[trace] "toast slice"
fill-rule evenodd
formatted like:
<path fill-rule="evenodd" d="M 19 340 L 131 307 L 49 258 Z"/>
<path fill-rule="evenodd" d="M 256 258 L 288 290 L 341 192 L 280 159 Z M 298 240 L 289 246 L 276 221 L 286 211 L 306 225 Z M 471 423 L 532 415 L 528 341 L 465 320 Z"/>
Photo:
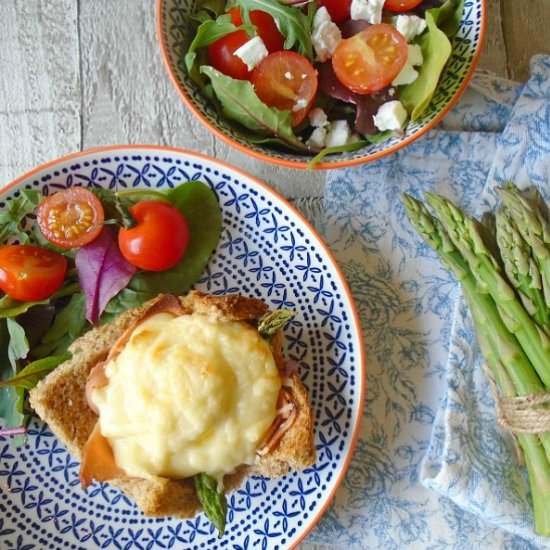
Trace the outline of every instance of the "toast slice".
<path fill-rule="evenodd" d="M 30 393 L 30 404 L 74 457 L 80 460 L 83 448 L 97 421 L 97 415 L 89 408 L 85 395 L 85 388 L 89 372 L 96 365 L 105 359 L 119 337 L 134 323 L 140 319 L 150 306 L 149 302 L 142 307 L 129 310 L 107 324 L 94 328 L 78 339 L 69 347 L 72 357 L 44 378 Z M 313 414 L 309 405 L 307 391 L 297 374 L 290 375 L 290 389 L 297 407 L 297 414 L 293 423 L 273 449 L 262 457 L 252 466 L 243 466 L 223 479 L 226 491 L 237 488 L 247 475 L 258 474 L 267 477 L 277 477 L 285 474 L 291 470 L 302 469 L 313 464 L 315 457 L 313 438 Z M 192 517 L 201 510 L 192 480 L 175 480 L 159 477 L 148 479 L 121 477 L 108 482 L 120 489 L 130 498 L 136 502 L 146 516 L 172 516 L 182 518 Z M 246 321 L 256 321 L 269 310 L 262 300 L 243 297 L 239 295 L 213 296 L 195 291 L 179 299 L 184 310 L 189 313 L 195 312 L 223 320 Z"/>

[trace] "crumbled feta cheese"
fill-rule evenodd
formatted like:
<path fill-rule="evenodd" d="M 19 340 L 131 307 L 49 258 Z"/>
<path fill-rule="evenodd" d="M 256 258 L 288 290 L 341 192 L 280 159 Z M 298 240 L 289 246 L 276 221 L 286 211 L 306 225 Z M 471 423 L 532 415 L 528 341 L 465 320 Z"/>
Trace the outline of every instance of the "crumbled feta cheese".
<path fill-rule="evenodd" d="M 350 9 L 351 19 L 354 20 L 365 20 L 372 24 L 378 24 L 382 22 L 382 12 L 385 0 L 352 0 Z"/>
<path fill-rule="evenodd" d="M 408 45 L 408 56 L 406 64 L 392 82 L 393 86 L 405 85 L 414 82 L 418 76 L 419 73 L 412 67 L 420 65 L 423 63 L 423 55 L 420 46 L 416 45 Z"/>
<path fill-rule="evenodd" d="M 324 110 L 318 107 L 316 107 L 309 112 L 309 120 L 312 127 L 318 128 L 325 127 L 328 123 L 328 119 L 326 114 Z"/>
<path fill-rule="evenodd" d="M 348 143 L 351 135 L 351 130 L 349 125 L 346 120 L 338 120 L 331 123 L 329 131 L 326 140 L 326 147 L 335 147 L 345 145 Z"/>
<path fill-rule="evenodd" d="M 317 61 L 323 62 L 329 60 L 342 38 L 340 29 L 332 20 L 327 9 L 323 6 L 317 10 L 314 18 L 312 32 L 312 43 L 316 52 Z"/>
<path fill-rule="evenodd" d="M 235 51 L 234 54 L 242 60 L 247 66 L 250 71 L 254 69 L 268 54 L 268 51 L 262 39 L 258 35 L 248 41 Z"/>
<path fill-rule="evenodd" d="M 284 75 L 287 80 L 293 80 L 293 78 L 294 78 L 292 73 L 288 71 L 284 73 Z"/>
<path fill-rule="evenodd" d="M 303 98 L 299 98 L 294 105 L 292 110 L 293 112 L 297 112 L 307 107 L 308 106 L 308 102 L 307 100 Z"/>
<path fill-rule="evenodd" d="M 306 145 L 313 147 L 320 148 L 324 148 L 327 135 L 327 129 L 320 127 L 319 128 L 315 128 L 308 140 L 307 139 Z"/>
<path fill-rule="evenodd" d="M 423 61 L 424 61 L 421 47 L 418 45 L 408 45 L 408 58 L 407 62 L 413 66 L 417 66 L 422 65 Z"/>
<path fill-rule="evenodd" d="M 373 116 L 375 125 L 380 131 L 393 130 L 398 130 L 402 128 L 407 118 L 407 112 L 400 101 L 395 100 L 382 104 L 378 110 L 376 115 Z"/>
<path fill-rule="evenodd" d="M 427 26 L 426 20 L 415 15 L 410 16 L 406 15 L 398 15 L 393 21 L 396 28 L 405 38 L 409 42 L 411 41 L 425 30 Z"/>

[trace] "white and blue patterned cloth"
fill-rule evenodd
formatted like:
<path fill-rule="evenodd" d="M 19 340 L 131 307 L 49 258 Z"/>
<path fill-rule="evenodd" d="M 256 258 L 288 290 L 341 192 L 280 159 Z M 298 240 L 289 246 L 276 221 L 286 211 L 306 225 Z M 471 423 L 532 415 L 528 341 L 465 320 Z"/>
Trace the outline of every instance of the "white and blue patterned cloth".
<path fill-rule="evenodd" d="M 435 190 L 453 199 L 477 216 L 495 205 L 494 187 L 510 178 L 523 187 L 535 182 L 550 199 L 550 57 L 534 57 L 529 82 L 523 86 L 480 74 L 464 98 L 438 129 L 392 157 L 361 167 L 330 172 L 325 200 L 301 205 L 325 237 L 345 271 L 360 310 L 366 342 L 368 375 L 367 398 L 361 436 L 347 477 L 332 507 L 309 539 L 338 548 L 430 548 L 529 548 L 550 547 L 550 542 L 535 535 L 526 477 L 517 465 L 512 439 L 496 426 L 493 401 L 469 317 L 456 282 L 409 225 L 400 198 L 404 191 L 419 196 L 426 190 Z"/>

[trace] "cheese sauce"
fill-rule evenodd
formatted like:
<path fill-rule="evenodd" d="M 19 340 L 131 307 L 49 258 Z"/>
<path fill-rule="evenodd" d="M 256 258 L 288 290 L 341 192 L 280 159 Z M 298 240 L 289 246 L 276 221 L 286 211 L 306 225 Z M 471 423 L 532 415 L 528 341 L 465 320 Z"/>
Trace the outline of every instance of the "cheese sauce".
<path fill-rule="evenodd" d="M 203 472 L 217 477 L 233 471 L 238 465 L 254 463 L 257 446 L 275 418 L 277 400 L 281 386 L 281 381 L 270 346 L 251 325 L 241 322 L 220 321 L 198 314 L 175 316 L 162 312 L 148 318 L 135 329 L 122 352 L 104 367 L 109 384 L 92 392 L 92 401 L 99 411 L 101 433 L 110 441 L 116 462 L 129 476 L 142 477 L 159 476 L 177 479 Z"/>

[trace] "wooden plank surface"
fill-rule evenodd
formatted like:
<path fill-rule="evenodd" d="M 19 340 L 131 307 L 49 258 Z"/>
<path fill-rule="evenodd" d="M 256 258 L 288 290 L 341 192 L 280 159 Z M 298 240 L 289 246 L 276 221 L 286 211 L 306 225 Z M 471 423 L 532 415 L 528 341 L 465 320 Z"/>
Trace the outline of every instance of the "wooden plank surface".
<path fill-rule="evenodd" d="M 550 54 L 550 0 L 524 0 L 520 2 L 512 0 L 501 0 L 503 31 L 505 37 L 507 70 L 508 76 L 516 81 L 523 81 L 527 79 L 529 74 L 529 60 L 533 55 L 543 53 Z"/>
<path fill-rule="evenodd" d="M 1 0 L 0 5 L 0 186 L 4 184 L 37 164 L 80 149 L 81 142 L 80 123 L 81 88 L 79 74 L 79 45 L 77 23 L 77 4 L 72 0 L 39 0 L 25 1 Z"/>

